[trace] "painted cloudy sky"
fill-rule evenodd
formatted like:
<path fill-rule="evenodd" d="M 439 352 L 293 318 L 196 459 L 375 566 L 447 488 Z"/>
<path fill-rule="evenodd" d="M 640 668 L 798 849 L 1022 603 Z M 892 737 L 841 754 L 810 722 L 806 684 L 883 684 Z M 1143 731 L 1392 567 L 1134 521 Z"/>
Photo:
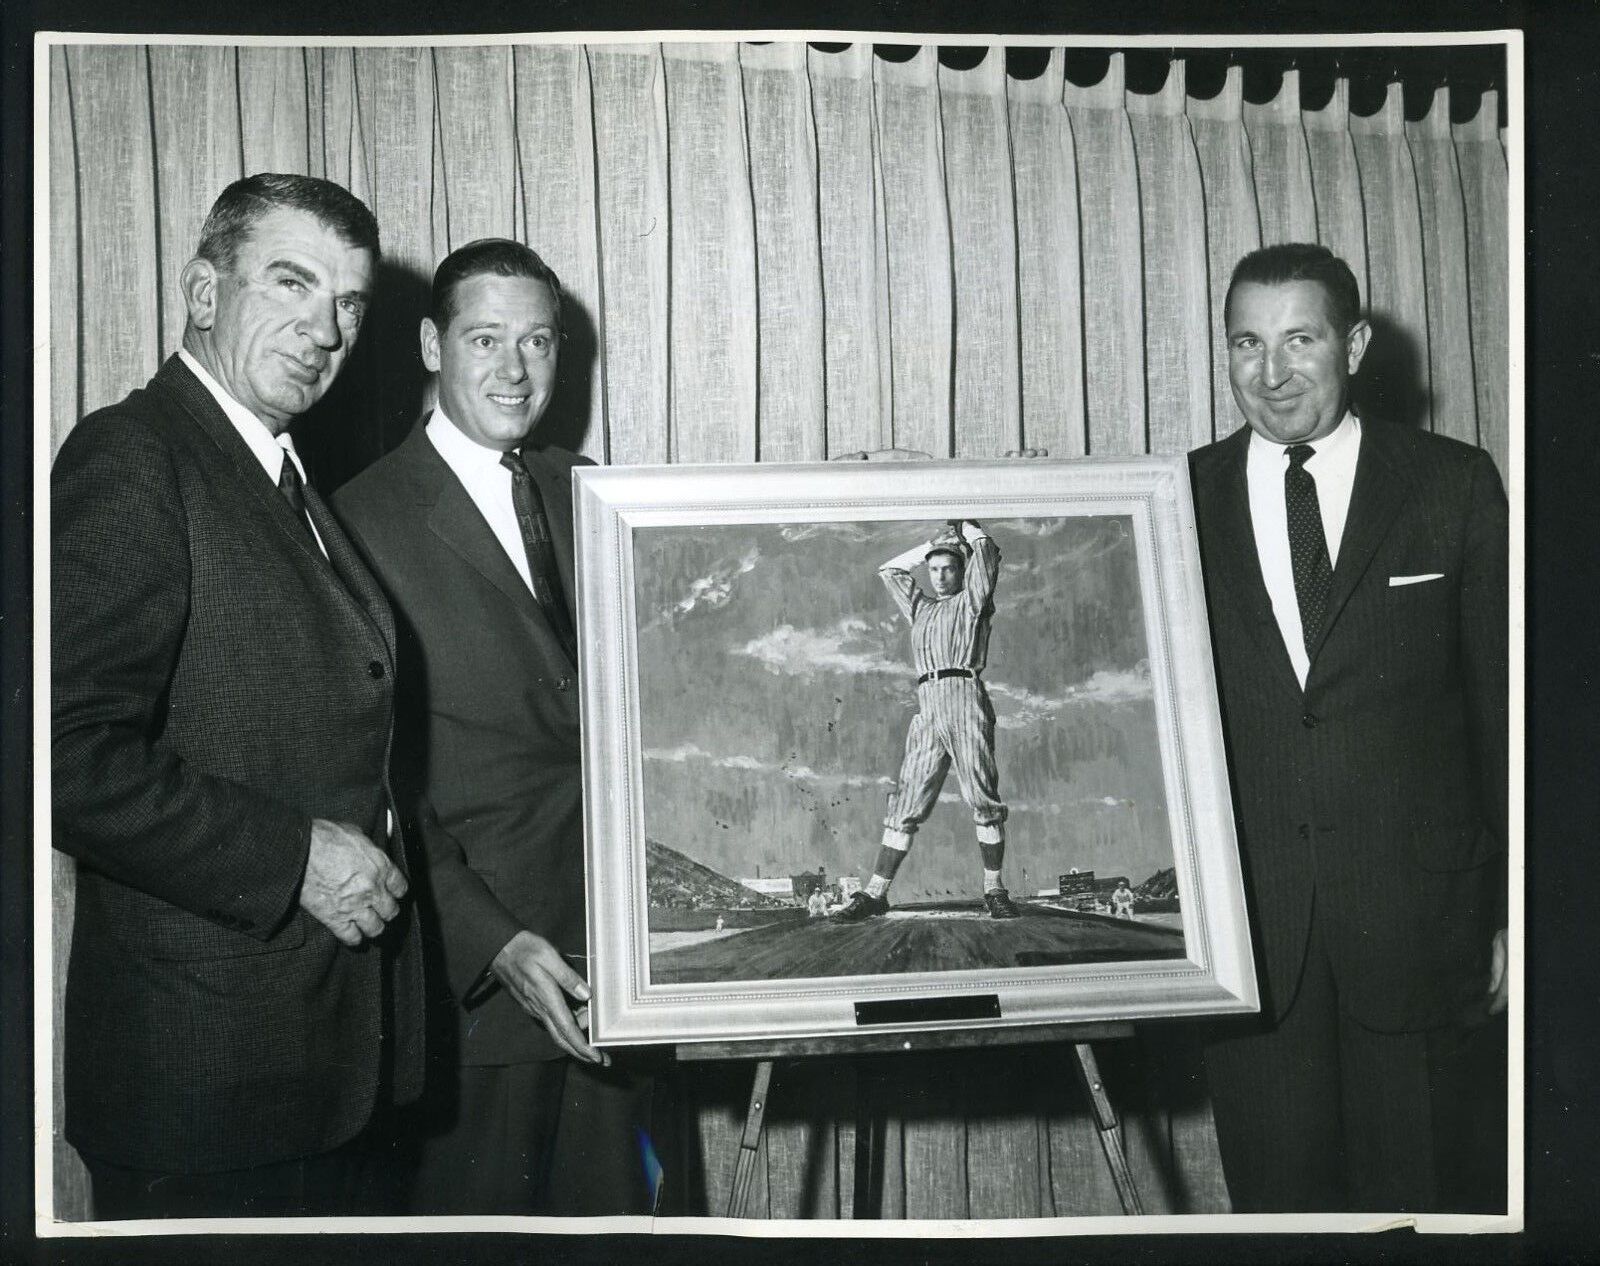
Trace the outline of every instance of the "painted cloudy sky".
<path fill-rule="evenodd" d="M 730 877 L 781 875 L 825 867 L 829 876 L 869 874 L 915 701 L 908 628 L 876 573 L 879 563 L 934 534 L 943 523 L 889 522 L 648 528 L 634 536 L 646 835 Z M 1000 792 L 1010 809 L 1005 876 L 1014 891 L 1050 886 L 1069 867 L 1128 874 L 1135 884 L 1172 861 L 1131 525 L 1123 516 L 1081 516 L 986 522 L 1002 553 L 986 680 L 996 717 Z M 982 874 L 970 816 L 952 772 L 894 887 L 900 902 L 974 896 Z"/>

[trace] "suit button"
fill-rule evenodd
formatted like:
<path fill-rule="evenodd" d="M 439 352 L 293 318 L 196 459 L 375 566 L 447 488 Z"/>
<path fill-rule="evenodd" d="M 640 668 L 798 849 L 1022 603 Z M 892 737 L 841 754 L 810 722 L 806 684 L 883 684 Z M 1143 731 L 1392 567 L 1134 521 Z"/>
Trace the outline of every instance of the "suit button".
<path fill-rule="evenodd" d="M 1303 840 L 1309 840 L 1311 833 L 1311 829 L 1309 824 L 1303 823 L 1298 826 L 1297 830 L 1299 837 Z"/>
<path fill-rule="evenodd" d="M 556 683 L 556 690 L 564 692 L 571 688 L 572 682 L 570 678 L 566 677 L 562 677 Z"/>
<path fill-rule="evenodd" d="M 1310 729 L 1314 729 L 1318 723 L 1318 718 L 1312 713 L 1308 711 L 1302 715 L 1302 723 L 1305 728 Z"/>
<path fill-rule="evenodd" d="M 368 676 L 377 681 L 385 676 L 385 670 L 384 666 L 380 661 L 372 660 L 367 664 L 366 669 Z"/>

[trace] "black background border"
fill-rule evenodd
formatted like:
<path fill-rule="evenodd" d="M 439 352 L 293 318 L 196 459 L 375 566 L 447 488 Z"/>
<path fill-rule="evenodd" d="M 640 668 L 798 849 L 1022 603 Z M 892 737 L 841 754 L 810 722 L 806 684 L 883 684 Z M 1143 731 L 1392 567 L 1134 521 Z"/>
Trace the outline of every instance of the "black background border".
<path fill-rule="evenodd" d="M 389 1263 L 574 1262 L 950 1262 L 1600 1262 L 1600 1077 L 1597 1072 L 1600 954 L 1591 907 L 1600 890 L 1600 726 L 1600 565 L 1600 521 L 1593 494 L 1600 481 L 1599 200 L 1594 179 L 1600 126 L 1600 9 L 1580 0 L 1541 3 L 1387 2 L 1058 3 L 735 3 L 725 0 L 650 6 L 602 0 L 483 0 L 466 7 L 342 0 L 323 14 L 288 5 L 238 7 L 188 0 L 130 3 L 5 0 L 0 109 L 5 177 L 0 195 L 0 601 L 0 1107 L 0 1262 L 319 1264 L 360 1256 Z M 35 1240 L 33 1233 L 31 898 L 32 319 L 32 35 L 41 30 L 329 36 L 671 28 L 861 30 L 962 34 L 1226 34 L 1521 29 L 1525 31 L 1527 306 L 1527 953 L 1526 1233 L 1515 1237 L 1186 1235 L 959 1240 L 761 1239 L 683 1236 L 613 1237 L 475 1234 L 206 1236 Z"/>

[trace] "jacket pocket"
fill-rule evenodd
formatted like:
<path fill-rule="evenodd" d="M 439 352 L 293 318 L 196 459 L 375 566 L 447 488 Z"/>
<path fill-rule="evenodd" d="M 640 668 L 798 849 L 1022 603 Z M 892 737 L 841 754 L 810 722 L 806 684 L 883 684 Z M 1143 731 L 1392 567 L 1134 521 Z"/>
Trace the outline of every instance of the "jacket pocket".
<path fill-rule="evenodd" d="M 216 925 L 197 916 L 184 913 L 150 920 L 144 932 L 147 951 L 154 960 L 186 961 L 233 958 L 284 952 L 302 947 L 306 938 L 305 920 L 310 917 L 297 907 L 292 915 L 274 935 L 264 940 Z"/>

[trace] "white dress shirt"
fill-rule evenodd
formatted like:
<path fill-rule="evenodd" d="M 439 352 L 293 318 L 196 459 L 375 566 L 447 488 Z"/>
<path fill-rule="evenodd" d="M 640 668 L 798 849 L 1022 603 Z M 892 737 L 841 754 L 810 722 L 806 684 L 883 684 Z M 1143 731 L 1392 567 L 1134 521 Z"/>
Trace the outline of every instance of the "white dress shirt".
<path fill-rule="evenodd" d="M 1247 478 L 1252 524 L 1261 571 L 1277 623 L 1301 687 L 1305 687 L 1309 666 L 1295 586 L 1288 534 L 1284 476 L 1290 465 L 1286 447 L 1252 432 L 1247 455 Z M 1320 512 L 1331 565 L 1336 568 L 1351 496 L 1361 440 L 1360 422 L 1348 411 L 1334 432 L 1310 445 L 1314 451 L 1304 467 L 1315 481 Z"/>
<path fill-rule="evenodd" d="M 533 589 L 526 550 L 513 501 L 513 478 L 511 472 L 500 464 L 502 453 L 469 439 L 441 409 L 436 407 L 426 427 L 427 438 L 461 483 L 480 512 L 531 593 Z"/>
<path fill-rule="evenodd" d="M 292 462 L 302 482 L 306 482 L 305 470 L 288 433 L 275 436 L 267 425 L 230 395 L 188 351 L 180 348 L 178 356 L 216 400 L 226 416 L 262 466 L 275 487 L 279 484 L 283 461 Z M 327 551 L 315 526 L 307 515 L 307 521 L 318 546 L 326 558 Z"/>

